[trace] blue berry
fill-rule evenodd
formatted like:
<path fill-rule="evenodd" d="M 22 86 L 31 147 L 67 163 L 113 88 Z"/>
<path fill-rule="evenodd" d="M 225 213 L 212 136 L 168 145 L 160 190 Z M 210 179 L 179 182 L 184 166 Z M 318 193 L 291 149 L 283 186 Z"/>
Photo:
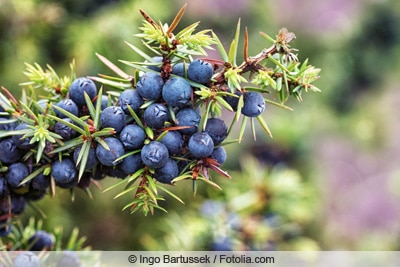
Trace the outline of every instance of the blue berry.
<path fill-rule="evenodd" d="M 4 177 L 0 176 L 0 198 L 4 196 L 8 193 L 8 188 L 6 180 L 5 181 Z"/>
<path fill-rule="evenodd" d="M 238 97 L 236 97 L 229 95 L 224 97 L 224 98 L 232 108 L 234 110 L 232 111 L 237 111 L 238 104 L 239 100 L 239 98 L 242 94 L 242 92 L 240 91 L 236 91 L 234 94 Z"/>
<path fill-rule="evenodd" d="M 211 64 L 202 60 L 196 59 L 190 63 L 187 72 L 188 78 L 193 81 L 198 83 L 205 84 L 209 83 L 212 77 L 213 73 L 213 68 Z"/>
<path fill-rule="evenodd" d="M 82 77 L 75 79 L 71 84 L 69 88 L 69 93 L 70 97 L 78 106 L 82 106 L 86 105 L 86 102 L 84 96 L 84 92 L 86 92 L 90 99 L 93 99 L 97 94 L 97 89 L 95 83 L 91 80 L 85 77 Z"/>
<path fill-rule="evenodd" d="M 159 129 L 163 128 L 165 123 L 169 120 L 169 115 L 168 110 L 165 106 L 165 105 L 159 103 L 155 103 L 146 108 L 144 112 L 144 120 L 147 125 L 154 129 Z"/>
<path fill-rule="evenodd" d="M 101 110 L 103 110 L 109 106 L 111 106 L 115 103 L 110 99 L 110 103 L 109 101 L 109 97 L 106 95 L 102 95 L 101 98 Z M 97 102 L 97 98 L 94 104 L 96 107 Z"/>
<path fill-rule="evenodd" d="M 155 65 L 151 65 L 147 66 L 147 68 L 155 71 L 159 72 L 161 71 L 161 67 L 159 66 L 163 61 L 163 57 L 161 56 L 154 56 L 153 58 L 152 56 L 151 63 L 158 63 Z"/>
<path fill-rule="evenodd" d="M 57 263 L 56 267 L 71 267 L 82 266 L 78 255 L 77 252 L 73 251 L 64 251 L 62 255 Z"/>
<path fill-rule="evenodd" d="M 3 236 L 8 236 L 11 232 L 12 228 L 12 224 L 9 223 L 7 219 L 8 218 L 0 220 L 0 237 Z"/>
<path fill-rule="evenodd" d="M 121 108 L 122 106 L 123 111 L 127 114 L 130 114 L 128 107 L 128 104 L 137 114 L 140 110 L 141 105 L 142 106 L 144 102 L 142 98 L 138 93 L 137 90 L 132 89 L 128 89 L 123 91 L 120 95 L 118 99 L 118 103 Z"/>
<path fill-rule="evenodd" d="M 115 162 L 116 159 L 124 155 L 125 151 L 123 145 L 120 141 L 120 140 L 114 137 L 108 137 L 104 139 L 104 142 L 108 145 L 109 149 L 110 150 L 108 150 L 100 144 L 98 144 L 96 150 L 96 154 L 98 159 L 103 165 L 108 166 L 115 166 L 120 162 Z"/>
<path fill-rule="evenodd" d="M 189 150 L 192 155 L 196 158 L 205 158 L 212 154 L 214 148 L 214 144 L 211 137 L 206 133 L 204 132 L 197 132 L 192 135 L 189 140 L 188 145 Z"/>
<path fill-rule="evenodd" d="M 41 230 L 40 230 L 36 232 L 28 239 L 28 242 L 30 247 L 30 251 L 35 251 L 50 250 L 54 244 L 54 240 L 52 235 L 45 231 Z"/>
<path fill-rule="evenodd" d="M 17 147 L 24 150 L 29 150 L 32 146 L 33 148 L 33 144 L 30 144 L 31 138 L 31 137 L 26 138 L 22 138 L 23 136 L 23 134 L 19 135 L 16 135 L 12 136 L 14 142 Z M 28 129 L 28 125 L 24 123 L 20 123 L 15 129 L 16 130 L 23 130 Z"/>
<path fill-rule="evenodd" d="M 182 135 L 177 131 L 170 131 L 165 134 L 165 136 L 159 141 L 162 143 L 166 146 L 168 150 L 170 155 L 174 155 L 179 154 L 182 148 L 183 148 L 184 142 Z"/>
<path fill-rule="evenodd" d="M 77 136 L 77 132 L 68 126 L 60 122 L 57 122 L 55 125 L 54 132 L 62 137 L 64 141 L 69 140 Z M 64 118 L 63 120 L 72 124 L 73 124 L 73 121 L 69 118 Z"/>
<path fill-rule="evenodd" d="M 156 100 L 161 96 L 161 92 L 164 84 L 164 81 L 159 73 L 149 72 L 147 72 L 140 78 L 136 85 L 136 88 L 137 92 L 142 98 L 150 100 Z"/>
<path fill-rule="evenodd" d="M 8 184 L 11 188 L 15 188 L 19 187 L 20 183 L 29 175 L 29 171 L 27 166 L 25 164 L 21 163 L 17 162 L 19 163 L 14 163 L 9 166 L 8 169 L 7 173 L 5 175 Z"/>
<path fill-rule="evenodd" d="M 196 132 L 199 123 L 201 118 L 200 114 L 195 110 L 191 108 L 185 108 L 181 110 L 176 114 L 176 125 L 179 126 L 189 126 L 189 128 L 180 129 L 179 131 L 183 134 L 192 134 Z"/>
<path fill-rule="evenodd" d="M 14 263 L 13 267 L 39 267 L 41 266 L 40 261 L 38 256 L 32 252 L 28 251 L 22 251 L 16 256 L 13 263 Z"/>
<path fill-rule="evenodd" d="M 0 152 L 1 150 L 0 156 L 0 160 L 3 164 L 7 164 L 14 163 L 20 160 L 23 155 L 23 154 L 22 150 L 18 148 L 12 138 L 7 138 L 0 141 Z"/>
<path fill-rule="evenodd" d="M 144 131 L 140 126 L 131 124 L 124 127 L 121 132 L 119 138 L 122 143 L 126 149 L 131 150 L 133 150 L 141 148 L 144 144 L 145 138 L 146 140 L 146 135 Z"/>
<path fill-rule="evenodd" d="M 8 121 L 8 118 L 2 117 L 0 117 L 0 131 L 4 130 L 5 131 L 9 131 L 14 129 L 16 125 L 16 123 L 14 122 L 11 123 L 6 121 Z"/>
<path fill-rule="evenodd" d="M 141 168 L 142 168 L 143 164 L 140 154 L 132 154 L 134 155 L 130 155 L 123 159 L 121 166 L 122 171 L 127 175 L 129 175 L 133 174 Z"/>
<path fill-rule="evenodd" d="M 11 198 L 11 213 L 15 215 L 19 215 L 23 213 L 25 210 L 26 205 L 25 194 L 24 196 L 20 195 L 12 195 Z"/>
<path fill-rule="evenodd" d="M 78 106 L 77 105 L 73 100 L 69 99 L 65 99 L 60 101 L 54 106 L 56 106 L 63 109 L 76 116 L 78 116 L 79 112 Z M 58 118 L 66 118 L 67 116 L 62 113 L 58 110 L 54 108 L 53 107 L 54 112 Z"/>
<path fill-rule="evenodd" d="M 101 112 L 100 119 L 101 127 L 104 128 L 109 127 L 114 128 L 114 129 L 117 133 L 120 132 L 125 125 L 126 123 L 126 116 L 124 112 L 121 107 L 117 106 L 111 106 L 106 108 Z"/>
<path fill-rule="evenodd" d="M 192 93 L 192 89 L 190 85 L 184 78 L 178 77 L 173 77 L 166 81 L 162 89 L 162 96 L 165 102 L 170 105 L 174 107 L 182 108 L 183 107 L 188 103 L 191 98 Z"/>
<path fill-rule="evenodd" d="M 185 77 L 185 70 L 187 73 L 187 71 L 189 64 L 181 62 L 176 64 L 175 64 L 172 69 L 172 74 L 177 75 L 181 77 Z"/>
<path fill-rule="evenodd" d="M 45 175 L 42 173 L 40 173 L 31 180 L 30 184 L 32 188 L 32 189 L 37 190 L 46 190 L 50 185 L 50 177 Z"/>
<path fill-rule="evenodd" d="M 219 238 L 212 243 L 211 246 L 210 250 L 213 251 L 232 251 L 232 241 L 227 237 L 222 237 L 224 238 Z"/>
<path fill-rule="evenodd" d="M 211 152 L 210 158 L 215 159 L 221 166 L 225 162 L 227 157 L 226 153 L 226 149 L 225 151 L 224 147 L 220 146 L 220 147 L 215 148 L 212 153 Z"/>
<path fill-rule="evenodd" d="M 256 92 L 245 92 L 243 96 L 244 98 L 244 103 L 241 112 L 244 115 L 250 117 L 256 117 L 260 115 L 265 109 L 265 101 L 263 97 L 260 93 Z"/>
<path fill-rule="evenodd" d="M 148 144 L 143 146 L 142 150 L 141 151 L 141 157 L 144 164 L 151 168 L 159 168 L 165 165 L 169 157 L 169 155 L 167 147 L 163 144 L 157 141 L 152 141 Z"/>
<path fill-rule="evenodd" d="M 96 154 L 96 150 L 94 148 L 90 147 L 89 150 L 88 158 L 86 164 L 85 170 L 90 170 L 94 168 L 97 164 L 98 162 Z M 73 157 L 75 164 L 76 164 L 81 150 L 82 146 L 80 146 L 76 148 L 74 152 Z M 80 163 L 79 162 L 78 169 L 80 165 Z"/>
<path fill-rule="evenodd" d="M 55 181 L 57 185 L 63 188 L 70 188 L 76 185 L 78 181 L 77 171 L 76 170 L 75 165 L 72 160 L 68 159 L 69 158 L 65 158 L 61 161 L 58 159 L 52 163 L 51 174 Z"/>
<path fill-rule="evenodd" d="M 214 145 L 217 145 L 224 141 L 227 136 L 228 132 L 227 131 L 227 127 L 224 121 L 218 118 L 211 118 L 207 120 L 205 131 L 205 132 L 209 134 L 212 139 L 214 143 Z"/>
<path fill-rule="evenodd" d="M 163 166 L 159 168 L 155 169 L 154 178 L 158 181 L 162 183 L 169 184 L 171 184 L 173 179 L 177 177 L 179 174 L 179 169 L 177 164 L 175 160 L 169 158 L 164 166 Z"/>

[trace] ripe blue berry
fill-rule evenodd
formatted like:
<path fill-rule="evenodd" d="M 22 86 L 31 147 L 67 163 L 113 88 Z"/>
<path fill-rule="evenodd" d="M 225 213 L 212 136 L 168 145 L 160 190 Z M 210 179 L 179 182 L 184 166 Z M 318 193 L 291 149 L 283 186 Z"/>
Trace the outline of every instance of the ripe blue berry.
<path fill-rule="evenodd" d="M 140 111 L 140 107 L 144 102 L 142 98 L 137 92 L 137 90 L 132 89 L 128 89 L 123 91 L 120 95 L 118 99 L 118 103 L 120 107 L 122 107 L 123 110 L 126 114 L 130 114 L 128 107 L 128 104 L 132 109 L 132 110 L 136 112 L 136 113 Z"/>
<path fill-rule="evenodd" d="M 59 159 L 58 159 L 53 162 L 51 170 L 51 174 L 55 181 L 57 185 L 63 188 L 70 188 L 76 185 L 78 181 L 77 171 L 76 170 L 75 165 L 72 160 L 71 160 L 67 158 L 63 158 L 61 162 Z"/>
<path fill-rule="evenodd" d="M 144 164 L 151 168 L 159 168 L 165 165 L 169 157 L 169 155 L 167 147 L 163 144 L 157 141 L 152 141 L 148 144 L 143 146 L 142 150 L 141 151 L 141 157 Z"/>
<path fill-rule="evenodd" d="M 30 144 L 31 138 L 31 137 L 26 138 L 22 138 L 23 136 L 23 134 L 19 135 L 16 135 L 12 136 L 14 142 L 17 147 L 24 150 L 29 150 L 32 146 L 33 148 L 33 144 Z M 16 130 L 23 130 L 28 129 L 28 125 L 24 123 L 20 123 L 15 129 Z"/>
<path fill-rule="evenodd" d="M 19 215 L 23 213 L 25 210 L 26 205 L 25 194 L 24 196 L 20 195 L 12 195 L 11 198 L 11 213 L 15 215 Z"/>
<path fill-rule="evenodd" d="M 144 144 L 145 138 L 146 140 L 146 135 L 144 131 L 140 126 L 131 124 L 124 127 L 121 132 L 119 138 L 122 143 L 126 149 L 131 150 L 133 150 L 141 148 Z"/>
<path fill-rule="evenodd" d="M 224 147 L 220 146 L 220 147 L 215 148 L 212 153 L 211 152 L 210 158 L 215 159 L 221 166 L 225 162 L 227 157 L 226 153 L 226 149 L 225 151 Z"/>
<path fill-rule="evenodd" d="M 178 176 L 179 174 L 179 169 L 177 164 L 175 160 L 169 158 L 166 163 L 165 165 L 160 168 L 155 169 L 155 171 L 154 178 L 158 181 L 162 183 L 169 184 L 171 184 L 172 180 Z"/>
<path fill-rule="evenodd" d="M 137 92 L 142 98 L 150 100 L 157 100 L 161 95 L 162 87 L 163 89 L 164 82 L 160 74 L 158 73 L 151 72 L 147 72 L 140 78 L 136 85 L 136 88 Z"/>
<path fill-rule="evenodd" d="M 3 178 L 5 177 L 0 176 L 0 198 L 4 196 L 8 193 L 8 187 L 5 179 Z"/>
<path fill-rule="evenodd" d="M 133 174 L 140 169 L 143 165 L 142 159 L 140 154 L 132 154 L 134 155 L 130 155 L 123 159 L 123 161 L 121 164 L 121 170 L 127 175 L 131 175 Z"/>
<path fill-rule="evenodd" d="M 193 81 L 198 83 L 205 84 L 209 83 L 212 77 L 213 73 L 213 68 L 211 64 L 202 60 L 196 59 L 190 63 L 187 72 L 188 78 Z"/>
<path fill-rule="evenodd" d="M 38 256 L 32 252 L 28 251 L 22 251 L 16 256 L 13 263 L 14 263 L 13 267 L 39 267 L 41 266 L 40 261 Z"/>
<path fill-rule="evenodd" d="M 192 135 L 189 140 L 188 145 L 189 150 L 192 155 L 196 158 L 205 158 L 212 154 L 214 148 L 214 144 L 211 137 L 206 133 L 204 132 L 197 132 Z"/>
<path fill-rule="evenodd" d="M 7 123 L 5 122 L 9 120 L 8 119 L 4 117 L 0 117 L 0 131 L 4 130 L 5 131 L 9 131 L 14 129 L 16 125 L 17 124 L 13 122 L 11 123 Z"/>
<path fill-rule="evenodd" d="M 54 132 L 62 137 L 64 141 L 69 140 L 77 136 L 77 132 L 68 126 L 60 122 L 57 122 L 55 125 Z M 69 118 L 64 118 L 63 120 L 72 124 L 73 124 L 73 121 Z"/>
<path fill-rule="evenodd" d="M 86 105 L 86 102 L 84 96 L 84 92 L 86 92 L 90 99 L 93 99 L 97 94 L 97 89 L 95 83 L 91 80 L 85 77 L 82 77 L 75 79 L 71 84 L 69 88 L 69 93 L 70 97 L 78 106 L 82 106 Z"/>
<path fill-rule="evenodd" d="M 199 123 L 201 118 L 200 114 L 195 110 L 191 108 L 185 108 L 181 110 L 176 114 L 176 125 L 179 126 L 189 126 L 189 128 L 180 129 L 179 131 L 183 134 L 192 134 L 196 132 Z"/>
<path fill-rule="evenodd" d="M 15 188 L 19 187 L 20 183 L 29 175 L 29 171 L 27 166 L 25 164 L 18 162 L 19 163 L 14 163 L 9 166 L 8 169 L 7 173 L 5 175 L 8 184 L 11 188 Z"/>
<path fill-rule="evenodd" d="M 41 230 L 40 230 L 36 232 L 28 239 L 28 242 L 30 247 L 30 251 L 35 251 L 50 250 L 54 244 L 54 240 L 52 235 L 45 231 Z"/>
<path fill-rule="evenodd" d="M 73 251 L 64 251 L 62 255 L 57 263 L 57 267 L 71 267 L 82 266 L 78 255 L 77 252 Z"/>
<path fill-rule="evenodd" d="M 46 190 L 50 185 L 50 177 L 45 175 L 42 173 L 40 173 L 31 180 L 30 184 L 32 188 L 32 189 L 37 190 Z"/>
<path fill-rule="evenodd" d="M 109 102 L 109 97 L 106 95 L 102 95 L 101 98 L 101 110 L 104 110 L 106 107 L 111 106 L 115 103 L 110 99 L 110 100 Z M 94 104 L 95 107 L 97 103 L 97 102 L 97 98 Z"/>
<path fill-rule="evenodd" d="M 192 89 L 190 85 L 184 78 L 178 77 L 173 77 L 166 81 L 162 89 L 162 96 L 165 102 L 170 105 L 174 107 L 182 108 L 183 107 L 188 103 L 191 98 L 192 93 Z"/>
<path fill-rule="evenodd" d="M 241 112 L 244 115 L 250 117 L 256 117 L 260 115 L 265 109 L 265 101 L 263 97 L 260 93 L 256 92 L 245 92 L 243 96 L 244 98 L 244 103 Z"/>
<path fill-rule="evenodd" d="M 236 91 L 234 94 L 238 97 L 231 96 L 229 95 L 224 97 L 224 98 L 232 108 L 234 110 L 232 111 L 237 111 L 238 104 L 239 100 L 239 98 L 242 94 L 242 92 L 240 91 Z"/>
<path fill-rule="evenodd" d="M 182 135 L 177 131 L 170 131 L 165 134 L 165 136 L 159 141 L 162 143 L 166 146 L 168 150 L 170 155 L 174 155 L 179 154 L 184 144 L 184 141 Z"/>
<path fill-rule="evenodd" d="M 103 128 L 109 127 L 114 128 L 114 129 L 117 133 L 120 132 L 125 125 L 126 123 L 126 116 L 121 107 L 117 106 L 110 106 L 103 110 L 100 116 L 100 121 L 102 129 Z"/>
<path fill-rule="evenodd" d="M 104 139 L 104 142 L 108 145 L 109 149 L 110 150 L 108 150 L 100 144 L 98 144 L 96 150 L 96 154 L 98 159 L 103 165 L 108 166 L 115 166 L 120 162 L 115 162 L 116 159 L 124 155 L 125 151 L 122 143 L 117 138 L 113 137 L 108 137 Z"/>
<path fill-rule="evenodd" d="M 12 224 L 11 224 L 6 220 L 8 219 L 2 219 L 4 220 L 0 220 L 0 236 L 8 236 L 11 232 L 12 228 Z"/>
<path fill-rule="evenodd" d="M 76 116 L 78 116 L 79 110 L 77 105 L 73 100 L 69 99 L 65 99 L 60 101 L 55 105 Z M 58 110 L 54 108 L 53 109 L 57 117 L 62 118 L 66 118 L 67 116 L 62 113 Z"/>
<path fill-rule="evenodd" d="M 90 170 L 94 168 L 97 165 L 98 161 L 96 154 L 96 150 L 94 148 L 90 147 L 89 150 L 88 158 L 86 164 L 85 170 Z M 74 152 L 73 157 L 75 164 L 76 164 L 81 150 L 82 146 L 80 146 L 76 148 Z M 79 168 L 80 164 L 80 162 L 78 166 Z"/>
<path fill-rule="evenodd" d="M 147 125 L 154 129 L 159 129 L 163 128 L 165 123 L 169 120 L 169 115 L 168 110 L 165 105 L 159 103 L 155 103 L 146 108 L 144 112 L 144 120 Z"/>
<path fill-rule="evenodd" d="M 0 152 L 1 150 L 0 156 L 0 160 L 3 164 L 7 164 L 14 163 L 20 160 L 23 155 L 23 154 L 22 150 L 17 147 L 14 142 L 12 138 L 7 138 L 0 141 Z"/>
<path fill-rule="evenodd" d="M 163 57 L 161 56 L 155 56 L 151 58 L 151 63 L 155 65 L 151 65 L 147 66 L 147 68 L 155 71 L 159 72 L 161 71 L 161 67 L 160 66 L 163 61 Z"/>
<path fill-rule="evenodd" d="M 227 127 L 224 121 L 218 118 L 211 118 L 207 120 L 205 131 L 205 132 L 209 134 L 212 139 L 214 143 L 214 145 L 218 145 L 219 144 L 228 136 Z"/>
<path fill-rule="evenodd" d="M 172 74 L 173 74 L 177 75 L 181 77 L 185 77 L 185 70 L 187 73 L 187 71 L 189 64 L 181 62 L 176 64 L 175 64 L 172 69 Z"/>

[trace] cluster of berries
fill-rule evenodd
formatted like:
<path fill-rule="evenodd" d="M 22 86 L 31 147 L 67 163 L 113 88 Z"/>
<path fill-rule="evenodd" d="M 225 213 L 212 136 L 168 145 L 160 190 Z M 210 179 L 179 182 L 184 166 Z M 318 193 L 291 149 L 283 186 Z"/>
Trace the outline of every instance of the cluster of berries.
<path fill-rule="evenodd" d="M 92 180 L 100 180 L 107 176 L 122 178 L 135 174 L 138 170 L 144 170 L 160 183 L 172 184 L 174 179 L 186 171 L 193 171 L 197 166 L 217 168 L 226 161 L 226 151 L 221 144 L 228 135 L 228 128 L 222 119 L 214 117 L 202 121 L 200 109 L 195 103 L 200 97 L 194 93 L 198 89 L 193 84 L 209 85 L 214 74 L 214 65 L 204 60 L 196 59 L 189 63 L 178 62 L 173 67 L 167 78 L 161 67 L 149 65 L 148 72 L 143 72 L 133 88 L 124 90 L 114 99 L 109 95 L 99 95 L 96 85 L 91 79 L 84 77 L 77 78 L 70 84 L 66 98 L 49 105 L 49 101 L 39 102 L 45 108 L 45 112 L 57 117 L 57 121 L 47 129 L 63 142 L 77 138 L 85 139 L 72 126 L 83 127 L 74 122 L 73 117 L 83 118 L 89 114 L 85 94 L 96 106 L 97 100 L 101 101 L 100 123 L 99 130 L 111 129 L 108 135 L 101 137 L 101 141 L 90 140 L 90 145 L 82 177 L 77 174 L 82 162 L 81 144 L 68 147 L 61 153 L 52 154 L 52 144 L 46 144 L 44 150 L 46 158 L 35 164 L 34 154 L 38 149 L 38 143 L 33 136 L 28 137 L 22 134 L 16 134 L 0 139 L 0 165 L 6 168 L 0 175 L 1 219 L 4 225 L 11 215 L 21 214 L 24 210 L 26 201 L 41 199 L 53 184 L 61 188 L 88 187 Z M 243 106 L 240 113 L 249 117 L 259 116 L 265 109 L 264 97 L 259 92 L 243 92 Z M 20 120 L 15 121 L 2 107 L 0 121 L 0 131 L 10 131 L 19 132 L 30 129 L 30 125 Z M 238 91 L 234 94 L 227 94 L 224 99 L 235 111 L 242 92 Z M 7 224 L 0 229 L 3 236 L 10 232 L 10 228 Z M 48 166 L 50 171 L 34 172 L 43 165 Z M 86 118 L 86 123 L 90 126 L 94 122 Z"/>

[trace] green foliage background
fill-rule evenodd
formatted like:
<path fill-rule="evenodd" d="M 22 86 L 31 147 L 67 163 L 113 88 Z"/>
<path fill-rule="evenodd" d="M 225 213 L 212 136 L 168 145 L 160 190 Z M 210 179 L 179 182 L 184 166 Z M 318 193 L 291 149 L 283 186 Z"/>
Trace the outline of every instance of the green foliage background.
<path fill-rule="evenodd" d="M 208 249 L 212 238 L 222 233 L 231 237 L 237 249 L 269 249 L 259 245 L 269 238 L 277 241 L 276 249 L 380 249 L 398 250 L 400 230 L 400 210 L 397 205 L 400 186 L 398 160 L 400 153 L 398 142 L 399 94 L 398 75 L 400 68 L 400 5 L 396 0 L 381 1 L 323 1 L 316 3 L 310 0 L 260 1 L 252 0 L 214 1 L 188 1 L 188 8 L 181 26 L 201 19 L 201 27 L 214 29 L 227 47 L 234 34 L 237 21 L 240 16 L 243 25 L 248 27 L 250 40 L 249 55 L 257 53 L 262 45 L 259 30 L 273 35 L 283 26 L 298 35 L 294 47 L 299 48 L 302 59 L 309 58 L 313 65 L 322 68 L 322 78 L 316 83 L 323 93 L 306 95 L 303 104 L 289 103 L 295 110 L 291 112 L 269 106 L 265 116 L 274 135 L 274 139 L 260 137 L 254 142 L 249 134 L 242 144 L 228 146 L 228 162 L 224 165 L 234 179 L 226 181 L 214 174 L 215 178 L 222 182 L 223 192 L 217 192 L 211 188 L 202 188 L 196 197 L 192 196 L 190 183 L 181 183 L 173 190 L 187 203 L 183 205 L 168 197 L 165 204 L 169 213 L 158 212 L 153 216 L 144 217 L 139 213 L 133 215 L 120 211 L 125 199 L 112 200 L 116 192 L 101 193 L 102 189 L 92 188 L 93 200 L 89 199 L 84 192 L 78 192 L 73 203 L 68 193 L 58 189 L 58 196 L 40 201 L 39 206 L 45 211 L 44 228 L 51 229 L 60 224 L 69 232 L 77 225 L 93 249 L 108 250 L 195 250 Z M 17 84 L 26 80 L 22 73 L 25 63 L 49 64 L 60 73 L 68 73 L 69 63 L 74 58 L 78 75 L 95 75 L 108 71 L 95 55 L 96 51 L 110 59 L 141 60 L 124 44 L 124 40 L 140 45 L 140 41 L 133 36 L 141 24 L 140 8 L 146 11 L 154 18 L 169 22 L 185 1 L 137 0 L 122 1 L 102 0 L 75 1 L 29 0 L 0 0 L 0 84 L 18 96 L 20 90 Z M 239 231 L 226 230 L 230 219 L 202 217 L 199 208 L 208 198 L 225 204 L 225 209 L 236 214 L 250 229 Z M 282 218 L 278 227 L 267 227 L 261 218 L 270 212 L 277 214 Z M 29 216 L 41 217 L 29 207 L 22 220 L 28 220 Z M 243 233 L 250 234 L 253 246 L 244 241 Z M 104 189 L 114 181 L 109 180 L 101 185 Z M 275 185 L 273 181 L 277 176 L 282 182 Z M 289 233 L 289 237 L 278 237 L 282 233 Z M 248 205 L 240 206 L 243 200 L 248 200 Z"/>

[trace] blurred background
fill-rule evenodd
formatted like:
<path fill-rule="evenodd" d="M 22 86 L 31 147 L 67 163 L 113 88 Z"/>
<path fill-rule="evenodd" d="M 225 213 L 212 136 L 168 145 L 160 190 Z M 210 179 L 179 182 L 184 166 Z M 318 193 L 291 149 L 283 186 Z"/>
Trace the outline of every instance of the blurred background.
<path fill-rule="evenodd" d="M 186 1 L 138 0 L 0 0 L 0 83 L 18 96 L 21 92 L 18 83 L 25 82 L 24 63 L 49 64 L 61 74 L 68 74 L 69 63 L 75 59 L 78 76 L 110 74 L 94 54 L 98 52 L 115 62 L 119 59 L 141 60 L 123 41 L 140 44 L 140 40 L 134 36 L 142 22 L 138 9 L 146 10 L 154 19 L 169 22 L 184 3 L 189 3 L 181 26 L 200 20 L 201 29 L 212 28 L 228 47 L 233 38 L 238 17 L 249 28 L 250 55 L 258 53 L 266 44 L 258 33 L 262 31 L 274 37 L 280 28 L 286 27 L 298 36 L 292 46 L 298 48 L 300 60 L 309 58 L 312 65 L 322 68 L 321 77 L 316 84 L 323 92 L 304 95 L 303 103 L 289 102 L 293 112 L 270 106 L 264 114 L 275 138 L 263 137 L 262 128 L 256 142 L 249 134 L 241 144 L 227 146 L 228 159 L 224 167 L 232 176 L 232 181 L 213 173 L 213 179 L 224 188 L 221 192 L 202 184 L 196 197 L 192 195 L 190 182 L 182 182 L 170 189 L 184 200 L 185 206 L 168 196 L 162 205 L 170 212 L 145 217 L 139 213 L 130 215 L 128 211 L 120 211 L 129 198 L 113 199 L 119 190 L 101 192 L 116 180 L 106 179 L 100 189 L 92 187 L 93 199 L 89 199 L 83 191 L 77 191 L 75 201 L 71 202 L 68 192 L 59 191 L 55 198 L 47 197 L 37 205 L 45 211 L 44 228 L 49 229 L 62 225 L 67 231 L 78 225 L 81 234 L 88 237 L 86 244 L 97 250 L 299 250 L 303 249 L 342 250 L 400 250 L 400 140 L 400 87 L 399 83 L 400 63 L 400 2 L 396 0 L 279 0 L 190 0 Z M 30 216 L 41 217 L 31 207 L 23 218 L 27 220 Z"/>

